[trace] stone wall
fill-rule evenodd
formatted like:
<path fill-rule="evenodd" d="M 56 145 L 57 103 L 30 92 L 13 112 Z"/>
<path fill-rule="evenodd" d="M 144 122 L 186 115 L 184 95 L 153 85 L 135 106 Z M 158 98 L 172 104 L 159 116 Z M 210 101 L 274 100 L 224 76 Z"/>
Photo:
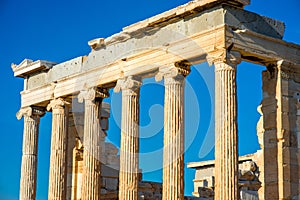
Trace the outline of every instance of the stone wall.
<path fill-rule="evenodd" d="M 293 68 L 292 64 L 280 61 L 274 64 L 269 64 L 266 71 L 264 71 L 262 75 L 263 79 L 263 89 L 262 112 L 263 119 L 262 126 L 263 127 L 260 132 L 262 152 L 261 166 L 264 166 L 261 175 L 262 187 L 259 191 L 260 199 L 298 199 L 299 191 L 299 138 L 300 118 L 299 114 L 300 102 L 300 77 Z"/>
<path fill-rule="evenodd" d="M 259 150 L 256 154 L 252 154 L 240 157 L 239 160 L 239 176 L 238 183 L 240 191 L 240 196 L 242 200 L 247 200 L 258 199 L 258 190 L 261 186 L 259 179 L 260 168 L 256 163 L 256 159 L 261 152 Z M 193 194 L 194 196 L 204 200 L 214 200 L 214 187 L 215 183 L 214 172 L 214 161 L 204 161 L 202 162 L 189 163 L 187 167 L 196 169 L 194 183 L 194 190 Z"/>

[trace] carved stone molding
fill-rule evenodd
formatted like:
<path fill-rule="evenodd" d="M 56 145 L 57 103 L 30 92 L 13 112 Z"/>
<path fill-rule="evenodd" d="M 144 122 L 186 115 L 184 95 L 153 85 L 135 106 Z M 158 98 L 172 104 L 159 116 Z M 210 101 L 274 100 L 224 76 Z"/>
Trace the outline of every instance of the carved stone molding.
<path fill-rule="evenodd" d="M 36 116 L 42 117 L 45 113 L 45 108 L 43 107 L 32 106 L 30 107 L 26 107 L 22 108 L 17 112 L 16 116 L 19 121 L 23 116 L 29 116 L 27 117 Z"/>
<path fill-rule="evenodd" d="M 285 80 L 292 80 L 293 78 L 293 74 L 289 73 L 285 71 L 280 71 L 280 77 Z"/>
<path fill-rule="evenodd" d="M 47 111 L 50 111 L 54 109 L 63 108 L 66 106 L 69 106 L 70 104 L 70 103 L 61 98 L 59 98 L 57 99 L 51 100 L 49 104 L 47 106 Z"/>
<path fill-rule="evenodd" d="M 81 91 L 78 95 L 78 101 L 79 103 L 83 103 L 84 100 L 88 100 L 92 101 L 96 99 L 97 98 L 101 98 L 103 99 L 109 97 L 109 94 L 106 88 L 89 88 L 91 89 Z"/>
<path fill-rule="evenodd" d="M 276 63 L 277 67 L 277 68 L 280 72 L 280 75 L 282 79 L 287 80 L 294 80 L 298 82 L 300 81 L 295 77 L 300 77 L 300 74 L 299 65 L 293 64 L 295 63 L 288 62 L 284 60 L 281 60 Z"/>
<path fill-rule="evenodd" d="M 141 78 L 137 76 L 130 76 L 123 79 L 120 79 L 118 80 L 116 85 L 114 89 L 114 92 L 121 92 L 119 91 L 124 90 L 129 89 L 134 90 L 140 87 L 142 84 Z"/>
<path fill-rule="evenodd" d="M 276 61 L 264 63 L 265 67 L 266 66 L 269 78 L 270 79 L 279 78 L 283 80 L 290 81 L 292 80 L 298 83 L 300 82 L 300 65 L 295 63 L 290 62 L 285 60 L 278 60 L 280 61 Z"/>
<path fill-rule="evenodd" d="M 226 51 L 226 53 L 220 53 L 217 55 L 208 55 L 206 59 L 207 59 L 207 61 L 210 66 L 213 64 L 215 65 L 215 69 L 216 71 L 221 70 L 235 70 L 236 65 L 237 65 L 242 61 L 240 52 L 234 51 Z M 222 63 L 226 64 L 227 65 L 222 65 Z"/>
<path fill-rule="evenodd" d="M 159 69 L 159 71 L 155 77 L 156 82 L 157 81 L 161 81 L 164 78 L 183 78 L 187 76 L 190 72 L 190 68 L 191 64 L 187 62 L 183 61 L 179 62 L 174 63 L 174 65 L 167 67 L 163 67 Z"/>
<path fill-rule="evenodd" d="M 299 64 L 294 63 L 284 60 L 278 60 L 280 61 L 276 61 L 278 62 L 276 63 L 279 69 L 291 72 L 298 73 L 298 74 L 300 73 L 299 66 L 300 68 Z"/>

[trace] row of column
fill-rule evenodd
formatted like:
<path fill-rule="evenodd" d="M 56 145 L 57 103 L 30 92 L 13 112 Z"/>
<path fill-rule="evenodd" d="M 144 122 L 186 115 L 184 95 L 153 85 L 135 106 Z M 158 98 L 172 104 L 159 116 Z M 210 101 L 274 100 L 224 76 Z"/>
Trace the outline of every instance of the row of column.
<path fill-rule="evenodd" d="M 215 121 L 216 133 L 215 175 L 216 179 L 215 192 L 215 198 L 221 200 L 238 199 L 237 170 L 238 170 L 236 92 L 236 66 L 240 60 L 239 54 L 231 52 L 225 60 L 215 61 L 215 79 L 216 117 Z M 184 95 L 185 77 L 190 73 L 190 65 L 184 62 L 179 62 L 169 67 L 161 68 L 155 78 L 159 81 L 164 79 L 165 90 L 164 113 L 164 148 L 163 171 L 163 200 L 184 200 Z M 139 148 L 139 102 L 141 78 L 137 76 L 131 76 L 118 81 L 114 92 L 122 91 L 122 114 L 120 160 L 119 193 L 119 200 L 138 200 Z M 101 101 L 109 95 L 105 89 L 92 88 L 86 91 L 82 91 L 78 96 L 78 102 L 85 102 L 84 137 L 83 170 L 82 199 L 95 200 L 100 198 L 101 177 L 100 160 L 102 149 L 100 119 Z M 67 133 L 67 121 L 69 102 L 59 98 L 51 101 L 47 107 L 48 111 L 52 110 L 52 130 L 49 183 L 49 190 L 48 199 L 66 199 L 66 165 Z M 37 146 L 39 119 L 44 113 L 43 109 L 36 107 L 22 108 L 17 115 L 19 119 L 24 115 L 24 130 L 22 164 L 21 178 L 20 199 L 35 199 L 36 186 Z"/>

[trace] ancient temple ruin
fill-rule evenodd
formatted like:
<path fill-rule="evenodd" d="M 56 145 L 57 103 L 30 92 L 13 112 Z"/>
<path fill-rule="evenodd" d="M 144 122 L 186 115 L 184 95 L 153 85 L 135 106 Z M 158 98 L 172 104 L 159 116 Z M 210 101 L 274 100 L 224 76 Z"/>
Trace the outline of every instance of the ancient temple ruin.
<path fill-rule="evenodd" d="M 111 199 L 130 200 L 145 199 L 184 200 L 184 88 L 185 79 L 189 74 L 191 65 L 207 62 L 215 67 L 215 162 L 188 165 L 197 169 L 195 181 L 195 196 L 219 200 L 228 200 L 245 199 L 240 191 L 251 190 L 255 191 L 259 199 L 298 199 L 299 192 L 300 104 L 300 46 L 282 40 L 285 28 L 282 22 L 244 10 L 244 6 L 248 5 L 250 0 L 195 0 L 171 10 L 124 28 L 121 32 L 106 38 L 99 38 L 88 42 L 91 48 L 90 54 L 61 63 L 40 60 L 34 61 L 26 59 L 18 65 L 12 64 L 14 75 L 24 79 L 24 89 L 21 93 L 21 108 L 17 115 L 20 120 L 24 116 L 23 149 L 20 188 L 20 200 L 31 200 L 36 198 L 37 157 L 37 142 L 40 120 L 46 111 L 52 112 L 52 131 L 48 199 L 62 200 L 69 199 Z M 164 100 L 164 147 L 163 184 L 142 182 L 139 167 L 139 101 L 142 80 L 154 76 L 157 81 L 164 80 L 165 93 Z M 241 61 L 254 63 L 266 68 L 262 76 L 263 86 L 262 90 L 263 98 L 260 109 L 262 115 L 258 129 L 261 149 L 254 159 L 242 160 L 239 171 L 238 150 L 236 72 Z M 109 105 L 101 102 L 108 97 L 109 88 L 122 93 L 122 108 L 121 145 L 120 150 L 105 141 L 110 109 Z M 257 185 L 253 186 L 241 185 L 241 178 L 256 180 Z M 213 166 L 212 174 L 206 178 L 200 175 Z M 74 110 L 74 102 L 82 106 L 82 112 Z"/>

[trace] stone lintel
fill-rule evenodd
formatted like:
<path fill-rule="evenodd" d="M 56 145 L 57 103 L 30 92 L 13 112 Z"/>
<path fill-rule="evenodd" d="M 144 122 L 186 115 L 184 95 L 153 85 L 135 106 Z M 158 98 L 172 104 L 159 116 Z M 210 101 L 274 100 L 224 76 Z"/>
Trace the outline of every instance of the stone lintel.
<path fill-rule="evenodd" d="M 53 67 L 56 63 L 48 61 L 40 60 L 35 61 L 28 59 L 24 59 L 19 65 L 13 64 L 11 66 L 15 77 L 23 77 L 23 78 L 31 74 L 41 72 L 39 71 L 47 70 Z"/>
<path fill-rule="evenodd" d="M 184 59 L 189 61 L 193 64 L 197 64 L 206 61 L 206 55 L 212 55 L 223 56 L 218 54 L 227 49 L 240 52 L 243 60 L 261 64 L 272 61 L 285 60 L 296 64 L 300 64 L 300 46 L 295 44 L 288 43 L 278 38 L 276 34 L 272 36 L 272 27 L 256 26 L 255 18 L 261 24 L 265 24 L 262 17 L 254 13 L 228 5 L 222 5 L 190 16 L 179 21 L 169 21 L 162 26 L 146 30 L 141 29 L 140 34 L 145 34 L 138 37 L 124 31 L 105 39 L 105 48 L 100 47 L 103 41 L 100 39 L 95 42 L 96 48 L 90 52 L 88 56 L 79 57 L 56 65 L 46 72 L 34 74 L 28 78 L 26 90 L 21 93 L 22 97 L 22 106 L 35 105 L 39 105 L 44 106 L 44 102 L 48 102 L 54 96 L 55 98 L 75 94 L 84 89 L 85 84 L 91 87 L 102 85 L 114 85 L 119 78 L 138 75 L 144 78 L 153 77 L 161 67 L 169 63 L 174 63 Z M 244 17 L 247 15 L 251 15 L 251 17 Z M 239 26 L 239 21 L 243 22 Z"/>
<path fill-rule="evenodd" d="M 125 31 L 111 36 L 105 39 L 101 38 L 90 41 L 90 45 L 94 48 L 90 54 L 86 57 L 80 57 L 55 65 L 49 72 L 31 77 L 28 81 L 28 89 L 36 88 L 48 82 L 59 82 L 64 79 L 69 78 L 75 74 L 98 68 L 103 68 L 103 71 L 108 72 L 111 65 L 119 65 L 120 76 L 122 71 L 129 74 L 123 74 L 126 75 L 147 74 L 153 70 L 153 65 L 159 66 L 163 63 L 156 62 L 164 60 L 170 62 L 168 57 L 160 58 L 160 55 L 171 55 L 179 58 L 175 62 L 181 59 L 187 59 L 195 64 L 202 62 L 201 57 L 209 51 L 214 51 L 222 48 L 224 34 L 219 35 L 220 27 L 228 26 L 235 30 L 247 30 L 277 38 L 281 37 L 274 30 L 261 16 L 251 12 L 229 6 L 223 6 L 223 8 L 219 6 L 212 9 L 207 12 L 195 14 L 189 18 L 174 22 L 174 21 L 164 24 L 164 28 L 160 27 L 153 27 L 147 31 L 142 29 L 138 32 L 141 36 L 137 37 Z M 140 65 L 135 71 L 124 69 L 132 65 Z M 152 67 L 149 63 L 139 62 L 146 59 L 152 61 Z M 189 48 L 180 48 L 184 44 Z M 229 36 L 233 33 L 225 33 Z M 154 60 L 149 59 L 153 55 Z M 239 41 L 238 38 L 232 42 Z M 263 51 L 260 55 L 265 55 Z M 203 40 L 197 40 L 203 37 Z M 274 21 L 275 24 L 280 22 Z M 225 41 L 231 42 L 230 39 Z"/>
<path fill-rule="evenodd" d="M 240 30 L 242 29 L 235 30 L 228 26 L 226 28 L 226 45 L 225 43 L 226 49 L 231 48 L 232 50 L 240 52 L 243 60 L 263 65 L 266 65 L 266 63 L 274 63 L 278 61 L 283 60 L 290 62 L 296 65 L 300 65 L 300 45 L 288 42 L 287 42 L 278 38 L 270 37 L 260 33 L 248 29 Z"/>
<path fill-rule="evenodd" d="M 208 160 L 208 161 L 192 162 L 188 163 L 187 166 L 189 168 L 194 168 L 194 169 L 211 167 L 215 165 L 215 160 Z M 254 155 L 255 154 L 246 154 L 248 155 L 240 156 L 239 157 L 239 163 L 241 163 L 245 161 L 251 161 L 253 159 Z"/>
<path fill-rule="evenodd" d="M 283 38 L 285 30 L 285 25 L 283 22 L 251 12 L 250 11 L 242 10 L 238 8 L 231 6 L 223 6 L 223 8 L 227 11 L 224 15 L 224 19 L 225 23 L 226 24 L 231 27 L 235 30 L 239 29 L 240 30 L 250 30 L 255 32 L 261 34 L 271 37 L 281 39 Z"/>
<path fill-rule="evenodd" d="M 166 54 L 162 51 L 156 53 L 154 50 L 137 56 L 128 57 L 120 67 L 120 61 L 112 62 L 111 64 L 101 63 L 103 59 L 97 61 L 98 65 L 95 62 L 95 67 L 91 66 L 91 69 L 81 72 L 77 72 L 71 76 L 72 72 L 66 71 L 65 76 L 57 79 L 53 77 L 52 81 L 58 80 L 54 87 L 52 83 L 47 81 L 41 81 L 27 90 L 21 92 L 22 106 L 36 105 L 45 106 L 43 102 L 47 102 L 54 97 L 65 96 L 76 93 L 84 88 L 84 84 L 88 81 L 90 86 L 105 85 L 116 81 L 125 75 L 134 75 L 158 70 L 158 66 L 163 66 L 172 61 L 176 62 L 174 55 L 170 54 Z M 300 65 L 300 46 L 296 44 L 286 42 L 280 39 L 273 38 L 247 30 L 237 30 L 233 31 L 230 27 L 226 26 L 226 45 L 224 51 L 230 47 L 232 51 L 236 51 L 240 52 L 243 60 L 263 65 L 267 63 L 273 62 L 275 63 L 280 60 L 284 60 L 292 63 L 296 65 Z M 195 41 L 200 46 L 207 50 L 207 54 L 196 49 L 192 53 L 193 45 L 189 45 L 186 49 L 178 49 L 178 51 L 182 56 L 186 51 L 190 55 L 195 53 L 195 55 L 208 54 L 214 57 L 221 56 L 222 51 L 218 50 L 217 52 L 209 47 L 203 47 L 207 42 L 206 35 L 212 34 L 212 31 L 208 31 L 194 35 L 192 42 Z M 92 58 L 94 55 L 100 58 L 102 54 L 101 52 L 94 54 L 96 51 L 90 54 L 91 59 L 89 63 L 94 65 Z M 51 73 L 55 74 L 60 70 L 56 68 L 62 64 L 59 64 L 52 68 L 47 74 Z M 224 26 L 215 30 L 219 30 L 221 35 L 224 30 Z M 197 63 L 205 62 L 206 56 L 203 57 Z M 171 46 L 170 44 L 169 48 L 178 48 L 175 46 Z M 32 77 L 27 81 L 29 81 L 28 85 L 30 85 Z M 75 68 L 67 67 L 71 70 Z M 114 71 L 115 75 L 111 76 Z M 181 41 L 178 45 L 182 45 Z M 213 45 L 217 45 L 216 43 L 212 43 Z M 188 50 L 191 46 L 192 50 Z M 145 61 L 144 59 L 151 57 Z M 154 61 L 155 65 L 151 65 Z M 146 66 L 142 68 L 139 66 Z M 125 72 L 123 74 L 122 68 Z"/>

